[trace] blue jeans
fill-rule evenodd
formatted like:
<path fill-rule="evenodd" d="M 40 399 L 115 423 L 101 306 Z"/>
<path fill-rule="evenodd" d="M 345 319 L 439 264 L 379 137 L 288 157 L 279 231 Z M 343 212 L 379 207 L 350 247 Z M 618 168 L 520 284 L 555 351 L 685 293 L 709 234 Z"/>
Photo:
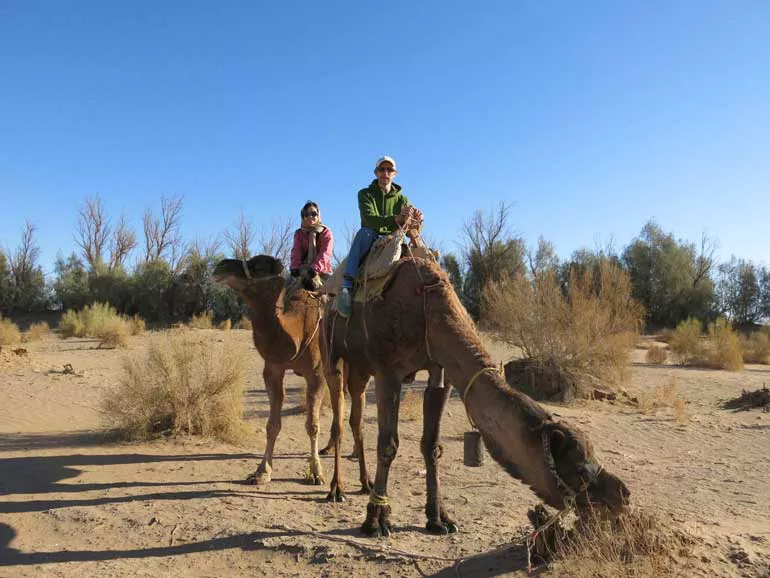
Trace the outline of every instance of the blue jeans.
<path fill-rule="evenodd" d="M 346 266 L 344 272 L 344 278 L 341 286 L 351 289 L 361 263 L 371 248 L 374 242 L 380 235 L 374 230 L 369 228 L 361 228 L 356 234 L 354 238 L 349 252 Z"/>

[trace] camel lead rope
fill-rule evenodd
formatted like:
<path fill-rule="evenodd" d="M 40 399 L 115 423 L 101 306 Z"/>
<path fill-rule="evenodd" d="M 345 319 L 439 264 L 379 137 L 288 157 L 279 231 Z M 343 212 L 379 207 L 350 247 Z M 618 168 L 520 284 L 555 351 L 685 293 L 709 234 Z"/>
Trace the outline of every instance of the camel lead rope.
<path fill-rule="evenodd" d="M 467 405 L 467 400 L 468 394 L 478 377 L 480 377 L 484 372 L 488 371 L 492 371 L 499 374 L 499 369 L 496 367 L 484 367 L 475 373 L 470 379 L 462 395 L 462 400 L 465 407 L 467 416 L 470 424 L 473 429 L 477 429 L 475 423 L 471 417 Z"/>

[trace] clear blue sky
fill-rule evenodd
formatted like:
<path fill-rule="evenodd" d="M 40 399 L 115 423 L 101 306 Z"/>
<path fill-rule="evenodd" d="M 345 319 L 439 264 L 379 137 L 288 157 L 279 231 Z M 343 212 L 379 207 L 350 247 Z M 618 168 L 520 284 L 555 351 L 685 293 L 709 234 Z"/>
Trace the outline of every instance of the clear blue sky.
<path fill-rule="evenodd" d="M 306 199 L 318 200 L 327 223 L 340 232 L 344 223 L 357 224 L 356 191 L 372 179 L 372 163 L 383 153 L 397 158 L 400 182 L 413 204 L 425 210 L 428 235 L 451 249 L 462 224 L 476 208 L 489 209 L 502 200 L 513 204 L 513 229 L 531 243 L 540 235 L 553 242 L 560 256 L 613 239 L 617 248 L 626 245 L 651 217 L 677 236 L 697 242 L 704 230 L 719 239 L 721 259 L 734 255 L 770 262 L 770 3 L 763 0 L 561 1 L 265 2 L 0 0 L 0 247 L 15 248 L 25 219 L 34 222 L 47 271 L 57 254 L 73 252 L 78 207 L 87 195 L 99 194 L 113 218 L 124 210 L 138 233 L 144 208 L 159 208 L 161 194 L 185 196 L 182 230 L 186 238 L 207 238 L 233 225 L 242 209 L 258 225 L 283 216 L 295 216 Z"/>

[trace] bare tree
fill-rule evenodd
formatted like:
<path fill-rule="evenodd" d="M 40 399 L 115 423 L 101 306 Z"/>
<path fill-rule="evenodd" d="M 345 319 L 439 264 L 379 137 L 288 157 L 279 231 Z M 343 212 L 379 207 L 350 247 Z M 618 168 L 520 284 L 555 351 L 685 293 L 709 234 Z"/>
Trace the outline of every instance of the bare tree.
<path fill-rule="evenodd" d="M 79 210 L 78 217 L 78 231 L 75 241 L 81 250 L 81 254 L 92 270 L 94 270 L 104 263 L 103 257 L 111 231 L 109 219 L 105 215 L 101 199 L 98 195 L 94 197 L 86 197 Z"/>
<path fill-rule="evenodd" d="M 222 242 L 217 235 L 206 240 L 199 239 L 197 238 L 190 243 L 188 247 L 187 254 L 188 258 L 191 257 L 197 260 L 207 261 L 205 262 L 213 261 L 218 255 L 221 248 Z"/>
<path fill-rule="evenodd" d="M 124 214 L 122 213 L 120 219 L 115 227 L 110 244 L 110 258 L 109 269 L 113 270 L 124 267 L 126 258 L 132 250 L 136 247 L 137 243 L 136 233 L 128 227 Z"/>
<path fill-rule="evenodd" d="M 692 285 L 695 286 L 703 279 L 709 279 L 714 266 L 715 255 L 718 245 L 717 241 L 709 236 L 704 232 L 701 238 L 700 247 L 695 262 L 695 268 Z"/>
<path fill-rule="evenodd" d="M 26 221 L 22 233 L 21 243 L 9 260 L 10 278 L 13 293 L 10 307 L 23 311 L 32 311 L 44 309 L 46 305 L 46 297 L 45 278 L 42 269 L 38 264 L 40 250 L 35 241 L 36 228 L 30 221 Z"/>
<path fill-rule="evenodd" d="M 547 271 L 555 270 L 558 266 L 558 259 L 555 253 L 554 246 L 541 236 L 538 239 L 538 246 L 536 251 L 528 250 L 526 256 L 528 262 L 530 274 L 534 280 Z"/>
<path fill-rule="evenodd" d="M 251 247 L 254 241 L 255 235 L 255 231 L 253 223 L 247 220 L 243 211 L 241 211 L 236 227 L 236 232 L 232 232 L 228 230 L 224 233 L 226 243 L 232 255 L 237 259 L 244 260 L 248 260 L 252 255 Z"/>
<path fill-rule="evenodd" d="M 294 228 L 292 224 L 292 219 L 288 218 L 276 219 L 270 223 L 269 228 L 263 227 L 260 231 L 257 244 L 260 253 L 272 256 L 281 260 L 284 264 L 288 264 L 293 238 L 293 234 Z"/>
<path fill-rule="evenodd" d="M 150 209 L 146 210 L 143 216 L 143 229 L 145 241 L 145 261 L 153 261 L 167 259 L 172 269 L 176 270 L 184 252 L 184 246 L 179 227 L 179 222 L 182 212 L 182 196 L 167 197 L 163 195 L 161 201 L 161 213 L 160 217 L 155 216 Z"/>
<path fill-rule="evenodd" d="M 343 224 L 341 234 L 339 235 L 335 235 L 334 242 L 333 253 L 332 257 L 334 262 L 334 266 L 337 267 L 347 256 L 358 228 L 350 224 L 346 219 Z"/>
<path fill-rule="evenodd" d="M 463 300 L 470 313 L 476 318 L 480 315 L 481 301 L 483 289 L 489 282 L 498 281 L 505 275 L 514 276 L 524 272 L 524 244 L 522 239 L 514 236 L 509 228 L 510 206 L 502 201 L 489 215 L 478 209 L 464 225 L 461 233 L 464 239 L 463 250 L 467 272 L 464 276 Z"/>

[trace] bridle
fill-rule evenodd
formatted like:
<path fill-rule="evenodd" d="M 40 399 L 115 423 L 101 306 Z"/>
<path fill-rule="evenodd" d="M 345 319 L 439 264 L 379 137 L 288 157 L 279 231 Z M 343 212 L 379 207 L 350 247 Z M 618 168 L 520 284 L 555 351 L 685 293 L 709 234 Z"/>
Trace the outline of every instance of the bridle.
<path fill-rule="evenodd" d="M 597 463 L 591 463 L 587 461 L 578 464 L 578 472 L 582 480 L 581 487 L 577 492 L 567 484 L 557 470 L 551 448 L 550 433 L 549 429 L 544 428 L 541 434 L 541 441 L 546 462 L 547 465 L 556 482 L 558 489 L 565 497 L 565 505 L 569 505 L 574 502 L 577 494 L 585 492 L 589 486 L 596 483 L 604 467 Z"/>

